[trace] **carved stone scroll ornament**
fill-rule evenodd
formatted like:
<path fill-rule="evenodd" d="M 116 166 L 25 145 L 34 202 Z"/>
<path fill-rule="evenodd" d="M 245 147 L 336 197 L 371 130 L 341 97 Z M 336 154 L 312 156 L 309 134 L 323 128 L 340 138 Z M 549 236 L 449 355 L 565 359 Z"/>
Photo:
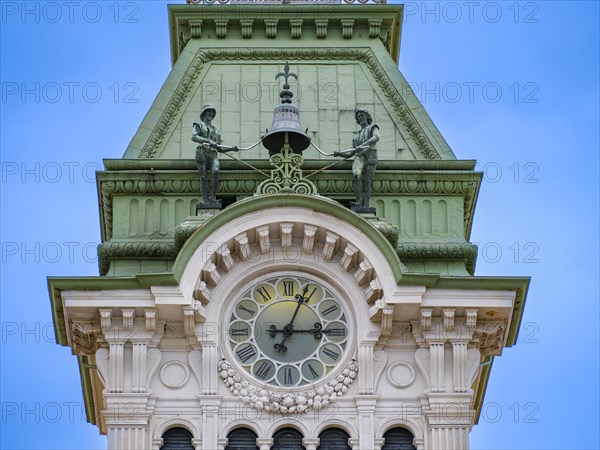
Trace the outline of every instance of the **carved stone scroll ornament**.
<path fill-rule="evenodd" d="M 99 326 L 92 323 L 83 323 L 75 322 L 72 326 L 72 344 L 73 352 L 78 355 L 89 355 L 94 354 L 99 347 L 99 339 L 102 340 L 102 334 Z"/>
<path fill-rule="evenodd" d="M 482 355 L 487 356 L 498 355 L 502 347 L 505 331 L 505 324 L 501 321 L 488 321 L 478 323 L 474 333 L 474 338 L 477 338 L 479 343 L 478 347 Z"/>
<path fill-rule="evenodd" d="M 242 377 L 231 365 L 226 359 L 221 359 L 217 368 L 221 379 L 233 394 L 256 410 L 284 414 L 303 413 L 311 409 L 319 410 L 325 407 L 346 393 L 356 378 L 358 370 L 358 364 L 354 359 L 339 375 L 327 383 L 299 393 L 288 393 L 274 392 L 254 385 Z"/>

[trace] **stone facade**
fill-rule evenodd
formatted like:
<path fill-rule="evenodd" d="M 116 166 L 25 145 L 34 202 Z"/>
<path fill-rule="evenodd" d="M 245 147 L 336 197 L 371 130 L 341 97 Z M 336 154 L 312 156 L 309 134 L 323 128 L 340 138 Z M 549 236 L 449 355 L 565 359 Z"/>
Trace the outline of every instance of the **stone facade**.
<path fill-rule="evenodd" d="M 302 433 L 304 449 L 318 449 L 322 431 L 337 427 L 349 435 L 348 448 L 366 450 L 385 448 L 387 431 L 400 427 L 410 432 L 414 449 L 468 449 L 469 433 L 478 418 L 493 359 L 515 343 L 530 279 L 474 276 L 476 247 L 468 241 L 481 174 L 474 172 L 474 161 L 457 161 L 412 93 L 402 89 L 403 78 L 396 67 L 403 7 L 379 5 L 340 7 L 335 17 L 324 18 L 318 5 L 302 5 L 292 20 L 283 6 L 170 6 L 174 68 L 122 160 L 106 162 L 106 170 L 98 175 L 103 243 L 99 246 L 100 277 L 48 278 L 58 344 L 71 346 L 79 361 L 88 420 L 108 436 L 108 449 L 161 449 L 167 431 L 181 427 L 191 433 L 190 446 L 199 450 L 225 449 L 231 432 L 244 427 L 253 431 L 259 449 L 271 449 L 276 432 L 288 427 Z M 344 206 L 352 198 L 350 164 L 305 155 L 304 177 L 310 176 L 320 195 L 281 194 L 253 195 L 269 168 L 263 150 L 223 163 L 218 196 L 227 206 L 221 211 L 195 209 L 201 197 L 192 157 L 191 127 L 208 90 L 220 83 L 260 82 L 273 75 L 285 56 L 306 84 L 332 79 L 343 92 L 332 104 L 304 98 L 298 101 L 303 121 L 320 147 L 344 149 L 355 125 L 345 117 L 356 107 L 371 107 L 382 129 L 380 160 L 372 190 L 376 216 L 360 216 Z M 273 276 L 304 277 L 332 292 L 344 311 L 344 349 L 315 382 L 280 384 L 264 382 L 236 356 L 231 343 L 232 309 L 243 293 Z M 240 94 L 238 101 L 219 102 L 224 141 L 243 145 L 259 138 L 261 128 L 269 127 L 275 100 L 254 102 Z"/>

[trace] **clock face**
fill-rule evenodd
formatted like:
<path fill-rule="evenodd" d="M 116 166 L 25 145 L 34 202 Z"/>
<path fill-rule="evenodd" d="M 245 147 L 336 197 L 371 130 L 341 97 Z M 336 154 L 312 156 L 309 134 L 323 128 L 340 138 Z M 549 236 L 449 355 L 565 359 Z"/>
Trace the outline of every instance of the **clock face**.
<path fill-rule="evenodd" d="M 286 387 L 300 386 L 316 382 L 322 379 L 344 360 L 348 337 L 348 315 L 343 304 L 333 292 L 315 280 L 300 276 L 279 276 L 257 283 L 243 293 L 237 300 L 230 315 L 227 332 L 228 345 L 234 358 L 253 378 L 272 385 Z"/>

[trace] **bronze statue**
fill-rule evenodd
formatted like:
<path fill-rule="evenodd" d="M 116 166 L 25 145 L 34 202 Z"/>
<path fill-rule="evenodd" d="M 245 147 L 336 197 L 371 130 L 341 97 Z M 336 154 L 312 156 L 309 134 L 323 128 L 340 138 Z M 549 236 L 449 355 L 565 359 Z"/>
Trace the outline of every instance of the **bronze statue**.
<path fill-rule="evenodd" d="M 211 105 L 204 105 L 200 113 L 200 123 L 193 123 L 194 133 L 191 140 L 200 144 L 197 148 L 195 157 L 201 181 L 201 188 L 204 206 L 220 208 L 220 204 L 216 198 L 216 194 L 219 182 L 220 168 L 218 153 L 222 153 L 230 151 L 238 151 L 237 146 L 229 147 L 221 145 L 221 135 L 218 129 L 211 124 L 216 114 L 216 109 Z M 211 188 L 209 193 L 207 170 L 211 170 L 212 175 Z"/>
<path fill-rule="evenodd" d="M 374 124 L 372 117 L 368 110 L 364 109 L 356 109 L 355 114 L 356 122 L 361 126 L 360 130 L 354 133 L 352 144 L 353 149 L 341 152 L 334 152 L 334 156 L 348 158 L 355 156 L 352 167 L 353 179 L 353 188 L 356 198 L 356 202 L 352 205 L 352 209 L 357 212 L 374 212 L 374 208 L 369 208 L 369 203 L 371 195 L 371 186 L 378 159 L 376 145 L 380 138 L 378 125 Z"/>

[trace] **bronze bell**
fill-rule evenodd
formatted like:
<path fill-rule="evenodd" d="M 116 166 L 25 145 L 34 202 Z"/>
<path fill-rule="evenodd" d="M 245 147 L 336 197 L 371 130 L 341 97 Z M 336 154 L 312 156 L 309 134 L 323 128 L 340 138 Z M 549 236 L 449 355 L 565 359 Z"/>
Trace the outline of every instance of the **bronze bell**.
<path fill-rule="evenodd" d="M 284 144 L 288 143 L 294 153 L 300 153 L 310 145 L 310 138 L 302 129 L 300 122 L 299 108 L 290 101 L 294 94 L 289 89 L 288 78 L 293 77 L 297 80 L 297 74 L 289 72 L 289 64 L 286 62 L 283 72 L 279 72 L 276 76 L 276 81 L 281 75 L 286 79 L 280 95 L 283 104 L 277 106 L 274 110 L 272 126 L 262 140 L 263 146 L 268 149 L 270 154 L 276 153 L 280 152 Z"/>

